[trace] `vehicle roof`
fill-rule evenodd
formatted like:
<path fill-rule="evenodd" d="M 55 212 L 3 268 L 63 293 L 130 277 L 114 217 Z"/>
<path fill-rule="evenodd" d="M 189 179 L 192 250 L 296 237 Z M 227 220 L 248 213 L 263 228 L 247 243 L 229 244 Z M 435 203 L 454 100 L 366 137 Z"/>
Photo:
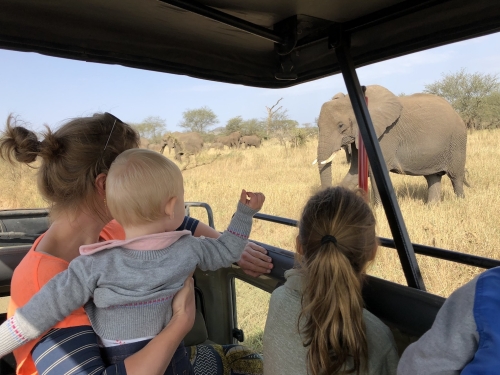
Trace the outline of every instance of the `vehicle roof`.
<path fill-rule="evenodd" d="M 277 23 L 297 14 L 298 44 L 290 55 L 298 79 L 292 80 L 280 80 L 275 77 L 280 68 L 280 61 L 273 42 L 157 0 L 82 0 L 78 1 L 56 0 L 1 0 L 0 5 L 0 48 L 41 53 L 47 55 L 185 75 L 203 79 L 261 87 L 275 88 L 286 87 L 338 73 L 340 70 L 333 50 L 328 48 L 328 31 L 333 23 L 340 23 L 344 31 L 352 35 L 351 49 L 355 66 L 361 66 L 448 43 L 500 31 L 500 7 L 497 0 L 436 0 L 432 1 L 362 0 L 252 0 L 245 1 L 223 0 L 200 0 L 202 4 L 270 29 Z"/>

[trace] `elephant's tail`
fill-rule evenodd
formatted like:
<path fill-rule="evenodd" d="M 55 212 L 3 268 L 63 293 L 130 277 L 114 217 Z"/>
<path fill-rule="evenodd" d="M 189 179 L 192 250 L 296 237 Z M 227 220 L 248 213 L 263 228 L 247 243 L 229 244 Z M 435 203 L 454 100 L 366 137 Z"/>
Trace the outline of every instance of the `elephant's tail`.
<path fill-rule="evenodd" d="M 469 173 L 467 169 L 465 169 L 464 180 L 463 182 L 466 187 L 470 188 L 471 186 L 469 182 L 468 183 Z"/>

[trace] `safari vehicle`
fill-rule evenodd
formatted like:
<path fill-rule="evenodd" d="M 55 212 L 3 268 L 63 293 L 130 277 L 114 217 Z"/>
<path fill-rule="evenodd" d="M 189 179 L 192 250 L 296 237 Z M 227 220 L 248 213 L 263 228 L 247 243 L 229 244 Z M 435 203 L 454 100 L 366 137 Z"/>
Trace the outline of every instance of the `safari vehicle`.
<path fill-rule="evenodd" d="M 372 171 L 394 239 L 381 238 L 382 251 L 397 251 L 408 286 L 368 276 L 364 290 L 365 306 L 395 331 L 400 351 L 429 329 L 444 299 L 426 292 L 415 253 L 487 269 L 500 265 L 500 261 L 411 243 L 371 121 L 355 68 L 423 50 L 500 31 L 500 7 L 497 0 L 431 0 L 413 1 L 387 0 L 275 1 L 181 0 L 105 0 L 61 1 L 5 0 L 0 3 L 0 48 L 38 53 L 53 56 L 191 76 L 197 78 L 264 88 L 283 88 L 335 74 L 342 74 L 356 115 Z M 196 272 L 198 321 L 187 339 L 187 344 L 201 343 L 207 340 L 221 344 L 244 340 L 244 334 L 238 327 L 236 311 L 235 278 L 270 293 L 284 282 L 284 271 L 293 267 L 293 252 L 264 244 L 275 265 L 270 275 L 254 278 L 246 275 L 236 266 L 214 272 Z M 11 273 L 34 241 L 49 225 L 46 209 L 32 210 L 7 210 L 0 213 L 0 296 L 8 296 Z M 256 219 L 270 221 L 279 225 L 296 226 L 296 220 L 261 214 Z M 1 374 L 13 373 L 12 357 L 1 362 Z"/>

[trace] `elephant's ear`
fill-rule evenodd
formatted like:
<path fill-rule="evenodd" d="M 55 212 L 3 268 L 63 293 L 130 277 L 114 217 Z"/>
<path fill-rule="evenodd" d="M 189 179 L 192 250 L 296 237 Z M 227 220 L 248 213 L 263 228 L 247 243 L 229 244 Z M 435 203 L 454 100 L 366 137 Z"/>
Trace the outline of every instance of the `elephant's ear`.
<path fill-rule="evenodd" d="M 340 92 L 336 94 L 332 97 L 331 101 L 332 100 L 334 100 L 344 98 L 346 95 L 344 93 Z"/>
<path fill-rule="evenodd" d="M 387 128 L 395 122 L 400 117 L 403 107 L 397 96 L 384 87 L 377 85 L 367 86 L 366 95 L 368 98 L 368 107 L 373 124 L 378 138 L 380 138 Z"/>

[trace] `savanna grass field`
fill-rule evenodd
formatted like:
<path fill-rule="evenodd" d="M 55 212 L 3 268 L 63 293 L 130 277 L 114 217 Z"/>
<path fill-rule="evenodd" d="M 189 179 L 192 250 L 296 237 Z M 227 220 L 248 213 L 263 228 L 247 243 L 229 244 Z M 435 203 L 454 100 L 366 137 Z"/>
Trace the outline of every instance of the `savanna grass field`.
<path fill-rule="evenodd" d="M 471 186 L 465 189 L 465 199 L 455 198 L 450 180 L 444 175 L 441 203 L 430 206 L 425 204 L 427 186 L 424 178 L 390 174 L 412 242 L 493 258 L 500 259 L 500 225 L 498 221 L 500 208 L 500 168 L 497 164 L 500 160 L 500 129 L 476 131 L 469 134 L 467 150 L 467 179 Z M 205 150 L 193 160 L 182 162 L 186 201 L 206 201 L 213 209 L 216 228 L 224 231 L 233 213 L 242 188 L 251 191 L 261 191 L 267 196 L 262 213 L 297 219 L 305 202 L 320 186 L 318 168 L 310 164 L 316 157 L 317 140 L 311 138 L 303 148 L 286 148 L 271 140 L 265 142 L 261 148 L 242 149 L 218 151 Z M 37 192 L 35 178 L 36 168 L 14 167 L 0 159 L 0 209 L 46 207 Z M 261 350 L 262 336 L 270 295 L 243 282 L 237 280 L 238 325 L 244 330 L 246 337 L 245 344 Z M 417 255 L 428 291 L 445 297 L 479 273 L 480 269 Z M 293 251 L 297 229 L 254 220 L 252 239 Z M 396 251 L 381 247 L 369 270 L 370 275 L 405 284 L 405 280 Z M 339 183 L 349 168 L 342 153 L 332 163 L 333 184 Z M 374 207 L 378 223 L 378 234 L 383 237 L 392 237 L 382 207 Z M 208 220 L 203 209 L 192 209 L 190 214 L 203 221 Z M 165 156 L 173 158 L 166 150 Z"/>

